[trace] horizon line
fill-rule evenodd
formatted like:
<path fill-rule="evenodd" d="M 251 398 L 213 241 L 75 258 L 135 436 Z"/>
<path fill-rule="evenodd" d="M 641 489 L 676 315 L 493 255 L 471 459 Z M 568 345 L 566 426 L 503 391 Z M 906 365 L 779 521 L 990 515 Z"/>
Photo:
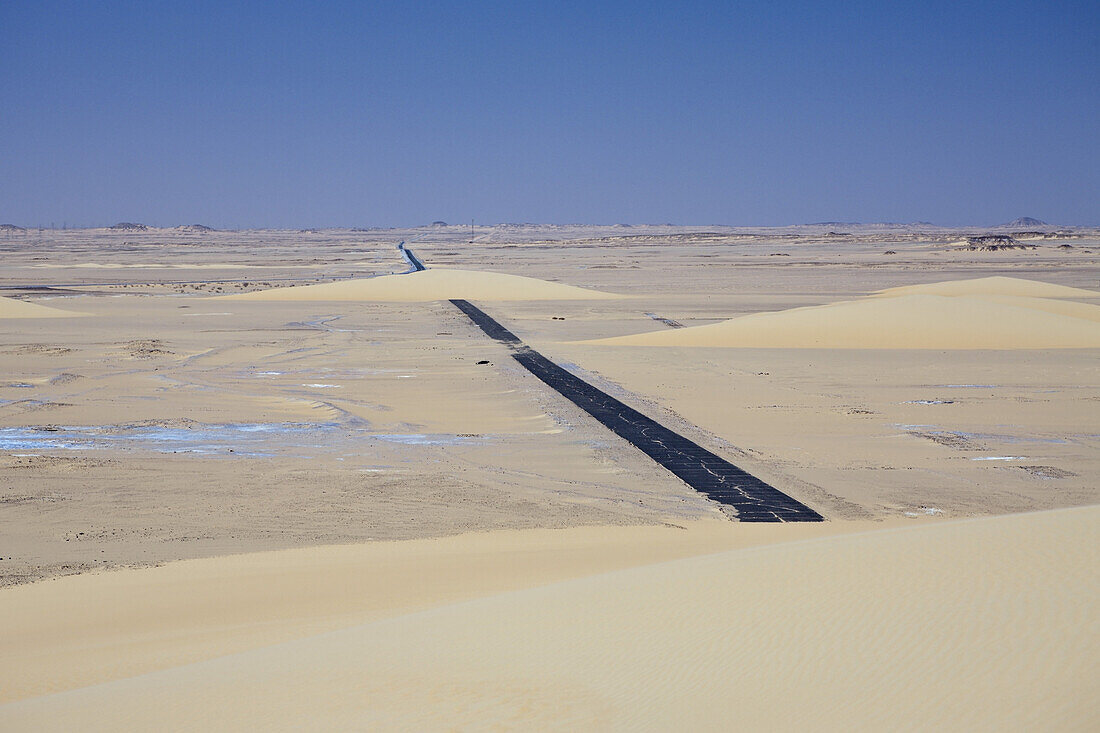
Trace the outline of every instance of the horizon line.
<path fill-rule="evenodd" d="M 705 223 L 691 224 L 659 223 L 524 222 L 507 222 L 455 224 L 440 221 L 413 225 L 339 226 L 335 225 L 295 226 L 214 226 L 197 223 L 169 225 L 146 224 L 139 222 L 120 222 L 110 225 L 57 225 L 53 221 L 48 225 L 23 225 L 0 221 L 0 231 L 72 231 L 103 230 L 124 232 L 129 231 L 190 229 L 228 232 L 265 231 L 317 232 L 322 231 L 399 231 L 429 229 L 440 229 L 549 228 L 589 227 L 600 228 L 732 229 L 782 229 L 812 227 L 854 227 L 925 228 L 951 230 L 974 228 L 981 229 L 997 229 L 1023 226 L 1068 229 L 1100 229 L 1100 224 L 1076 224 L 1054 223 L 1036 220 L 1022 223 L 1010 222 L 994 224 L 938 224 L 926 221 L 901 222 L 891 221 L 827 221 L 781 224 L 745 224 Z"/>

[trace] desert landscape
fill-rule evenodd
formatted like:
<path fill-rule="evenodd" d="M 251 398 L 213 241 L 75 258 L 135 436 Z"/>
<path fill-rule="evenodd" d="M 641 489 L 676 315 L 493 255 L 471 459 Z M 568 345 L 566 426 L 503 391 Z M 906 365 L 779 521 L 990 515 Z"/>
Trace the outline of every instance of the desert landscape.
<path fill-rule="evenodd" d="M 255 731 L 791 731 L 1100 731 L 1100 83 L 1100 3 L 662 2 L 52 2 L 0 1 L 0 449 L 0 733 Z"/>
<path fill-rule="evenodd" d="M 883 729 L 904 718 L 914 727 L 1091 729 L 1098 721 L 1097 553 L 1100 522 L 1100 230 L 1023 220 L 990 229 L 830 223 L 780 228 L 655 226 L 443 225 L 406 229 L 232 231 L 193 226 L 0 230 L 0 716 L 3 730 L 402 728 L 704 729 L 755 728 Z M 531 353 L 623 410 L 731 470 L 738 498 L 689 476 L 532 370 Z M 805 516 L 754 515 L 749 479 L 806 510 Z M 468 302 L 498 330 L 496 337 L 453 301 Z"/>

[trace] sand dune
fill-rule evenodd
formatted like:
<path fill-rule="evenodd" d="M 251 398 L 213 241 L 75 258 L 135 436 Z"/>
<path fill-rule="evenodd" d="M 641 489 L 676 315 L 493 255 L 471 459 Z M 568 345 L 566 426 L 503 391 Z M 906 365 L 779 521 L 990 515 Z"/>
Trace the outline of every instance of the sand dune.
<path fill-rule="evenodd" d="M 250 293 L 220 296 L 225 299 L 271 301 L 431 301 L 451 299 L 466 299 L 484 301 L 533 300 L 590 300 L 619 298 L 623 296 L 538 279 L 500 273 L 467 270 L 434 269 L 404 274 L 297 287 L 279 288 Z"/>
<path fill-rule="evenodd" d="M 893 297 L 918 294 L 949 296 L 989 295 L 1044 298 L 1100 298 L 1100 292 L 1026 279 L 1000 276 L 982 278 L 948 281 L 893 288 L 879 291 L 878 296 Z"/>
<path fill-rule="evenodd" d="M 8 730 L 229 729 L 430 729 L 498 726 L 511 729 L 689 730 L 1088 729 L 1096 727 L 1100 648 L 1095 609 L 1100 508 L 1086 508 L 936 524 L 743 549 L 640 567 L 460 603 L 194 664 L 0 707 L 0 726 Z"/>
<path fill-rule="evenodd" d="M 26 302 L 10 298 L 0 298 L 0 319 L 31 318 L 58 318 L 83 316 L 87 314 L 62 310 L 33 303 Z"/>
<path fill-rule="evenodd" d="M 787 348 L 980 349 L 1100 348 L 1100 307 L 1027 298 L 911 294 L 885 298 L 874 298 L 750 315 L 710 325 L 589 341 L 594 344 L 656 346 Z"/>
<path fill-rule="evenodd" d="M 986 300 L 1007 305 L 1032 309 L 1065 316 L 1100 322 L 1100 305 L 1077 302 L 1070 300 L 1042 297 L 1005 296 L 1001 295 L 980 296 Z"/>
<path fill-rule="evenodd" d="M 579 527 L 562 530 L 501 530 L 442 538 L 332 546 L 238 555 L 172 563 L 162 567 L 56 579 L 51 582 L 6 589 L 0 595 L 0 644 L 6 664 L 0 666 L 0 703 L 106 682 L 455 602 L 655 562 L 737 548 L 858 531 L 881 523 L 828 522 L 797 525 L 739 525 L 716 520 L 686 522 L 686 528 L 663 526 L 617 527 Z"/>

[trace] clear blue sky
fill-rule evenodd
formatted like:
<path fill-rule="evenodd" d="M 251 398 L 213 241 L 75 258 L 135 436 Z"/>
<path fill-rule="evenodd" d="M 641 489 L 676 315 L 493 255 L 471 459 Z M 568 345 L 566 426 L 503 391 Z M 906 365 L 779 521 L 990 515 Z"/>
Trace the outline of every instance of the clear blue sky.
<path fill-rule="evenodd" d="M 1100 224 L 1100 4 L 1096 0 L 1029 2 L 254 2 L 65 2 L 2 0 L 0 10 L 0 223 L 102 225 L 127 220 L 159 225 L 202 223 L 220 227 L 399 226 L 431 222 L 650 223 L 772 225 L 830 220 L 991 224 L 1026 215 L 1064 224 Z"/>

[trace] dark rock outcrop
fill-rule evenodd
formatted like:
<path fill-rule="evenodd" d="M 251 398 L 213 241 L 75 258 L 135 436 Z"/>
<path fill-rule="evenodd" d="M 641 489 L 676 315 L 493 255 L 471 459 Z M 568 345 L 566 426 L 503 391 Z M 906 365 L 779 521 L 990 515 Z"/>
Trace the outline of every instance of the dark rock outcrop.
<path fill-rule="evenodd" d="M 993 251 L 1023 249 L 1036 249 L 1034 245 L 1023 244 L 1012 237 L 1007 235 L 981 235 L 966 237 L 966 245 L 965 249 L 969 251 Z"/>

